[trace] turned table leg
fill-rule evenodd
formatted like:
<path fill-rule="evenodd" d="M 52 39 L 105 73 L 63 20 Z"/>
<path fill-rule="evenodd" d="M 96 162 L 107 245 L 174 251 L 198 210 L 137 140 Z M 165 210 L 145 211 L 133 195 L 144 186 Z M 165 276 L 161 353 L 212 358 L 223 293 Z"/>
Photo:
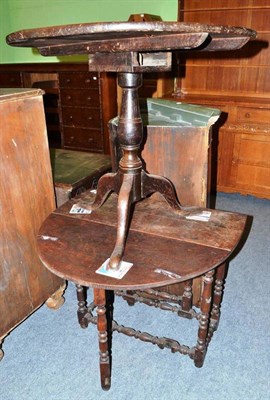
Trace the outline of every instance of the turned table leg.
<path fill-rule="evenodd" d="M 99 342 L 100 366 L 100 373 L 101 385 L 103 390 L 109 390 L 111 385 L 111 370 L 109 350 L 108 341 L 107 322 L 106 311 L 106 291 L 103 289 L 98 289 L 94 288 L 94 302 L 96 306 L 97 318 L 97 323 Z"/>
<path fill-rule="evenodd" d="M 214 270 L 207 272 L 203 277 L 203 288 L 201 302 L 201 314 L 199 320 L 199 324 L 198 337 L 196 346 L 195 351 L 194 362 L 196 367 L 202 367 L 204 360 L 207 348 L 207 340 L 209 324 L 210 316 L 210 312 L 212 300 L 212 290 Z"/>
<path fill-rule="evenodd" d="M 189 312 L 191 310 L 192 306 L 192 286 L 193 280 L 191 279 L 184 282 L 184 290 L 182 298 L 182 310 L 185 311 Z"/>
<path fill-rule="evenodd" d="M 88 322 L 86 318 L 85 319 L 85 315 L 87 311 L 87 300 L 86 287 L 76 284 L 76 289 L 78 304 L 78 308 L 77 312 L 78 320 L 79 323 L 82 328 L 87 328 L 88 326 Z"/>
<path fill-rule="evenodd" d="M 220 310 L 224 289 L 224 282 L 225 276 L 227 269 L 227 264 L 225 263 L 218 267 L 216 271 L 215 282 L 213 300 L 213 302 L 210 319 L 210 335 L 209 342 L 210 340 L 212 335 L 215 330 L 217 330 L 220 318 Z"/>

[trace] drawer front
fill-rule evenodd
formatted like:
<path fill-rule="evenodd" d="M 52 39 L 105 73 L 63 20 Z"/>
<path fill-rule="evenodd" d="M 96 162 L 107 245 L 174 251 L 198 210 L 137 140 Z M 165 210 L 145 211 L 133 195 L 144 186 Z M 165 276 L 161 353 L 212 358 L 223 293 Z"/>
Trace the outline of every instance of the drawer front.
<path fill-rule="evenodd" d="M 246 107 L 242 107 L 237 109 L 237 115 L 236 120 L 239 122 L 247 123 L 251 124 L 254 123 L 269 124 L 270 119 L 269 117 L 270 113 L 270 109 L 262 109 Z"/>
<path fill-rule="evenodd" d="M 59 76 L 59 83 L 60 87 L 67 88 L 81 88 L 85 89 L 90 88 L 98 88 L 99 82 L 99 78 L 98 73 L 82 72 L 80 73 L 60 73 Z"/>
<path fill-rule="evenodd" d="M 22 87 L 20 73 L 12 72 L 8 73 L 0 73 L 0 87 L 5 88 Z"/>
<path fill-rule="evenodd" d="M 63 125 L 71 127 L 75 127 L 96 128 L 101 128 L 101 114 L 99 109 L 89 108 L 82 108 L 62 107 L 62 117 Z"/>
<path fill-rule="evenodd" d="M 93 106 L 96 107 L 98 106 L 100 102 L 99 97 L 99 91 L 96 89 L 80 90 L 82 89 L 61 89 L 60 92 L 61 100 L 61 104 L 64 106 L 76 106 L 89 107 Z"/>
<path fill-rule="evenodd" d="M 89 129 L 64 127 L 64 148 L 80 149 L 85 150 L 97 151 L 102 152 L 103 150 L 103 141 L 102 132 L 99 130 L 94 129 L 94 130 Z"/>

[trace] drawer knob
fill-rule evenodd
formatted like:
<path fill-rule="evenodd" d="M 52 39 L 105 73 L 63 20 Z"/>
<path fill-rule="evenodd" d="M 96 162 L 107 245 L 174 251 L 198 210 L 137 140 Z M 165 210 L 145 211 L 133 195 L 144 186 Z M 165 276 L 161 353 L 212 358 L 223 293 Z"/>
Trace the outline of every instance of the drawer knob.
<path fill-rule="evenodd" d="M 71 98 L 70 94 L 69 96 L 68 94 L 66 97 L 67 100 L 70 100 Z"/>
<path fill-rule="evenodd" d="M 247 112 L 245 115 L 246 118 L 250 118 L 250 113 Z"/>
<path fill-rule="evenodd" d="M 69 79 L 71 78 L 67 78 L 66 81 L 68 83 L 70 83 L 71 80 Z"/>
<path fill-rule="evenodd" d="M 88 77 L 86 80 L 85 78 L 85 83 L 90 83 L 90 79 Z"/>
<path fill-rule="evenodd" d="M 88 138 L 88 142 L 92 142 L 93 140 L 93 138 Z"/>
<path fill-rule="evenodd" d="M 87 100 L 89 100 L 90 102 L 91 98 L 90 95 L 89 97 L 88 95 Z"/>
<path fill-rule="evenodd" d="M 68 117 L 71 119 L 73 119 L 73 116 L 71 115 Z"/>
<path fill-rule="evenodd" d="M 89 115 L 88 120 L 92 120 L 92 117 L 90 116 Z"/>

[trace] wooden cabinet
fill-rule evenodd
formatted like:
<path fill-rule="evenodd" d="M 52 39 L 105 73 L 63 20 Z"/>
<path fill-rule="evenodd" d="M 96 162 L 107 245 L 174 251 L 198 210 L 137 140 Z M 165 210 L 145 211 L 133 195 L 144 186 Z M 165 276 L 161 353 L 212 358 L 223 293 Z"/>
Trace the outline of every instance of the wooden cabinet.
<path fill-rule="evenodd" d="M 191 103 L 202 104 L 219 108 L 224 112 L 224 122 L 219 130 L 218 139 L 217 190 L 227 192 L 236 192 L 253 195 L 270 199 L 270 69 L 269 65 L 270 51 L 269 43 L 270 37 L 268 22 L 270 18 L 270 6 L 268 0 L 247 0 L 239 1 L 229 0 L 222 2 L 217 2 L 213 0 L 191 0 L 187 1 L 179 0 L 179 21 L 234 25 L 250 27 L 258 32 L 257 39 L 249 43 L 240 50 L 233 52 L 181 54 L 179 58 L 179 73 L 176 86 L 179 93 L 174 93 L 174 99 Z"/>
<path fill-rule="evenodd" d="M 109 154 L 109 143 L 107 122 L 117 114 L 117 103 L 116 74 L 94 73 L 89 72 L 87 63 L 73 64 L 57 64 L 45 63 L 43 64 L 26 64 L 0 65 L 0 87 L 12 87 L 41 88 L 45 91 L 44 100 L 47 130 L 50 146 L 76 150 L 104 153 Z"/>
<path fill-rule="evenodd" d="M 248 194 L 263 198 L 270 198 L 270 104 L 267 99 L 249 99 L 236 97 L 205 95 L 185 94 L 181 99 L 182 101 L 195 104 L 200 104 L 212 107 L 216 107 L 223 111 L 221 121 L 215 134 L 218 140 L 217 149 L 214 148 L 214 153 L 217 152 L 217 164 L 214 168 L 217 178 L 217 190 L 225 192 L 238 192 L 242 194 Z"/>
<path fill-rule="evenodd" d="M 0 229 L 1 233 L 0 248 L 0 346 L 3 339 L 8 333 L 42 304 L 49 299 L 49 305 L 57 307 L 63 303 L 62 296 L 64 287 L 64 281 L 55 276 L 45 269 L 38 256 L 36 247 L 37 233 L 42 223 L 55 207 L 53 187 L 42 97 L 42 91 L 38 90 L 14 89 L 0 89 L 0 114 L 1 126 L 0 145 L 1 149 L 0 158 Z M 0 348 L 0 359 L 3 354 Z"/>

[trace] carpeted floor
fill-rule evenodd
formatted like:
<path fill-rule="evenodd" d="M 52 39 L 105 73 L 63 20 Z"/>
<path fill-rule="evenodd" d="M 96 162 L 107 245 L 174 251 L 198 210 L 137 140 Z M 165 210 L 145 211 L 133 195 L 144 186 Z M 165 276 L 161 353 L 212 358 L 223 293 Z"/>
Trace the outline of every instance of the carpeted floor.
<path fill-rule="evenodd" d="M 172 353 L 168 350 L 160 350 L 155 346 L 115 333 L 113 337 L 113 348 L 112 389 L 108 392 L 104 392 L 100 389 L 97 338 L 96 328 L 92 325 L 85 331 L 78 326 L 76 312 L 77 307 L 74 284 L 70 284 L 65 294 L 66 302 L 60 310 L 53 311 L 43 306 L 9 335 L 5 340 L 3 347 L 5 355 L 0 365 L 0 400 L 140 400 L 203 400 L 266 400 L 270 398 L 269 374 L 270 366 L 269 350 L 270 346 L 269 336 L 270 238 L 270 201 L 259 199 L 249 196 L 231 195 L 218 193 L 216 208 L 245 213 L 254 217 L 248 239 L 240 253 L 231 261 L 223 301 L 220 325 L 211 342 L 203 368 L 197 369 L 188 357 Z M 117 321 L 157 335 L 162 335 L 177 338 L 181 343 L 192 345 L 196 344 L 196 321 L 184 320 L 170 313 L 161 311 L 139 304 L 130 308 L 122 299 L 116 299 L 114 316 Z"/>

